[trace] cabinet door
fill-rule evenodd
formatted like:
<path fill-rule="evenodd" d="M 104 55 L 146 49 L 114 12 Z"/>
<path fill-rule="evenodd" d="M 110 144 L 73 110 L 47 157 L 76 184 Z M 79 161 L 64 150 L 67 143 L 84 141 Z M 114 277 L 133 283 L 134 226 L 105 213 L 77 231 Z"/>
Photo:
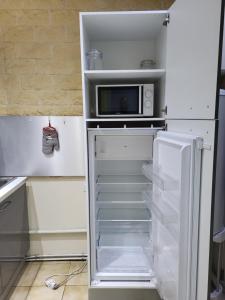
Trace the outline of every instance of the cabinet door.
<path fill-rule="evenodd" d="M 165 96 L 167 108 L 167 118 L 172 119 L 214 119 L 215 115 L 217 83 L 219 48 L 221 13 L 221 0 L 176 0 L 170 11 L 170 22 L 168 25 L 167 48 L 166 79 L 166 91 Z"/>
<path fill-rule="evenodd" d="M 0 204 L 0 262 L 1 276 L 2 292 L 3 292 L 13 284 L 12 280 L 15 274 L 18 270 L 20 264 L 24 259 L 27 253 L 29 246 L 28 223 L 27 205 L 26 192 L 26 186 L 24 185 L 17 190 L 2 202 Z M 1 293 L 0 298 L 1 300 Z"/>
<path fill-rule="evenodd" d="M 199 198 L 200 184 L 201 138 L 181 134 L 166 132 L 159 132 L 154 142 L 153 159 L 153 177 L 152 218 L 153 250 L 153 255 L 154 259 L 153 264 L 158 284 L 158 290 L 161 296 L 165 300 L 192 300 L 196 299 L 197 258 L 198 248 L 198 240 Z"/>

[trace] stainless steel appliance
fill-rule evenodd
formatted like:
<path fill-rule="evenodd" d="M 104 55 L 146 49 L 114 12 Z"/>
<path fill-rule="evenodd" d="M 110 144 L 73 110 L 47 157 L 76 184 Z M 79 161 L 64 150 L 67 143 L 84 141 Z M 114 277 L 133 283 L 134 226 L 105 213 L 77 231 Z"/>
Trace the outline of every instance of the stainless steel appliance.
<path fill-rule="evenodd" d="M 225 178 L 225 134 L 224 130 L 225 126 L 225 90 L 220 90 L 218 113 L 217 130 L 217 140 L 215 152 L 216 156 L 216 160 L 214 178 L 214 194 L 213 217 L 213 221 L 212 226 L 213 231 L 211 253 L 212 253 L 211 266 L 211 287 L 210 300 L 224 300 L 225 298 L 224 290 L 225 278 L 225 262 L 224 258 L 225 248 L 225 194 L 224 190 Z"/>

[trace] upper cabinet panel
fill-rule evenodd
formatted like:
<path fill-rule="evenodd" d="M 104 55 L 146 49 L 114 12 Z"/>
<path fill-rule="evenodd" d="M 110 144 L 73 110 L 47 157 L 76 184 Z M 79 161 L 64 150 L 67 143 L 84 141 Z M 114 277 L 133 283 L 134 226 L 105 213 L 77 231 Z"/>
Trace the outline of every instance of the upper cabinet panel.
<path fill-rule="evenodd" d="M 102 69 L 107 70 L 133 70 L 140 69 L 141 61 L 148 59 L 154 61 L 154 69 L 161 69 L 165 68 L 165 31 L 162 24 L 167 16 L 168 11 L 143 11 L 141 12 L 103 12 L 81 13 L 81 39 L 83 42 L 82 56 L 83 54 L 83 70 L 85 71 L 89 69 L 87 61 L 87 54 L 92 48 L 101 51 L 103 64 Z"/>
<path fill-rule="evenodd" d="M 167 54 L 166 77 L 166 91 L 165 95 L 167 107 L 167 118 L 172 119 L 214 119 L 215 115 L 217 80 L 219 45 L 221 10 L 221 0 L 177 0 L 170 10 L 170 22 L 168 26 L 167 39 Z"/>

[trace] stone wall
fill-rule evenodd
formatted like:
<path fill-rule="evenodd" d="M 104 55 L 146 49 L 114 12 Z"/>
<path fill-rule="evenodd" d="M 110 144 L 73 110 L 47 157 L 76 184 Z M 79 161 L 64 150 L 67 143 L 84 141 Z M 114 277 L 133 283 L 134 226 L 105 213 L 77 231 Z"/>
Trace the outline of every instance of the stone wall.
<path fill-rule="evenodd" d="M 79 11 L 128 10 L 137 10 L 166 9 L 172 4 L 173 0 L 53 0 L 0 0 L 0 115 L 82 115 L 82 103 L 80 66 L 79 31 Z"/>

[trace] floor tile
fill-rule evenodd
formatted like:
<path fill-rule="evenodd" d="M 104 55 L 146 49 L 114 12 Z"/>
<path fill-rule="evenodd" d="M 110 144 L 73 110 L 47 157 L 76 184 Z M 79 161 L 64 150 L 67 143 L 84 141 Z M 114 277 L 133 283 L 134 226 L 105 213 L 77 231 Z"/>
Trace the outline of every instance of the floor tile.
<path fill-rule="evenodd" d="M 66 286 L 65 289 L 64 294 L 62 300 L 88 300 L 88 287 L 84 286 Z"/>
<path fill-rule="evenodd" d="M 87 286 L 88 284 L 88 274 L 86 273 L 82 273 L 77 275 L 76 275 L 69 280 L 66 285 L 69 286 Z"/>
<path fill-rule="evenodd" d="M 32 286 L 34 280 L 37 274 L 41 264 L 40 262 L 28 262 L 27 264 L 26 262 L 26 267 L 18 283 L 17 282 L 17 286 L 24 287 L 28 287 Z"/>
<path fill-rule="evenodd" d="M 42 286 L 43 287 L 32 287 L 29 292 L 28 296 L 26 300 L 61 300 L 64 291 L 64 287 L 60 287 L 59 289 L 55 290 L 50 289 L 46 287 Z M 19 299 L 20 298 L 16 299 L 19 300 Z"/>
<path fill-rule="evenodd" d="M 70 262 L 68 261 L 64 262 L 43 262 L 35 279 L 33 283 L 33 286 L 41 286 L 45 285 L 44 281 L 45 281 L 47 277 L 58 274 L 67 274 L 69 271 L 70 266 Z M 64 279 L 65 279 L 65 276 L 58 276 L 54 278 L 57 282 L 59 282 Z"/>
<path fill-rule="evenodd" d="M 26 300 L 28 293 L 30 288 L 28 287 L 16 287 L 13 293 L 10 298 L 10 300 Z"/>

